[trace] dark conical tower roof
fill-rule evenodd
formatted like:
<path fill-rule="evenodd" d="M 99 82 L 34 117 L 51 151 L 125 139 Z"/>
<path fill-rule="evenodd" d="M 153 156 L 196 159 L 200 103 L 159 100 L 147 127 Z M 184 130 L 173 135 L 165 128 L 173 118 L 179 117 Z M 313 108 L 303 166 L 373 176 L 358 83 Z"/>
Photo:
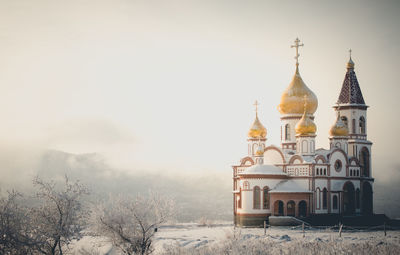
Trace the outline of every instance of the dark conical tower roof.
<path fill-rule="evenodd" d="M 337 103 L 340 104 L 352 104 L 365 105 L 365 102 L 354 70 L 354 63 L 351 58 L 347 64 L 347 70 L 343 83 L 342 87 Z"/>

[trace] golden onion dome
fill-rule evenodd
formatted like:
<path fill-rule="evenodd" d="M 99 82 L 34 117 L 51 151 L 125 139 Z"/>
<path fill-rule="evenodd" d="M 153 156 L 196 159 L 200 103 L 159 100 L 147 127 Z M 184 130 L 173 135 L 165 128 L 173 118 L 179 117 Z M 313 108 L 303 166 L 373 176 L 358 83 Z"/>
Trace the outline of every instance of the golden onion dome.
<path fill-rule="evenodd" d="M 316 132 L 317 128 L 315 124 L 312 119 L 308 116 L 307 115 L 305 110 L 302 117 L 296 125 L 295 127 L 296 135 L 314 135 Z M 304 107 L 306 107 L 305 105 Z"/>
<path fill-rule="evenodd" d="M 280 103 L 278 109 L 281 114 L 299 114 L 303 113 L 304 107 L 304 96 L 307 96 L 307 109 L 306 109 L 309 114 L 314 114 L 318 106 L 318 100 L 316 96 L 306 85 L 300 76 L 298 68 L 298 64 L 296 64 L 296 71 L 291 82 L 286 90 L 282 94 Z"/>
<path fill-rule="evenodd" d="M 346 65 L 347 69 L 354 69 L 355 64 L 354 63 L 351 58 L 350 56 L 350 58 Z"/>
<path fill-rule="evenodd" d="M 264 153 L 264 151 L 261 145 L 259 145 L 257 149 L 256 154 L 258 156 L 262 156 Z"/>
<path fill-rule="evenodd" d="M 339 113 L 335 123 L 331 128 L 329 132 L 330 136 L 348 136 L 349 132 L 347 127 L 345 123 L 341 120 L 340 115 L 340 113 Z"/>
<path fill-rule="evenodd" d="M 355 65 L 351 57 L 352 50 L 350 48 L 349 52 L 350 58 L 347 64 L 346 65 L 347 69 L 354 69 L 354 65 Z"/>
<path fill-rule="evenodd" d="M 251 138 L 265 138 L 267 134 L 267 130 L 266 129 L 261 123 L 258 118 L 257 114 L 256 113 L 256 118 L 248 133 L 248 137 Z"/>

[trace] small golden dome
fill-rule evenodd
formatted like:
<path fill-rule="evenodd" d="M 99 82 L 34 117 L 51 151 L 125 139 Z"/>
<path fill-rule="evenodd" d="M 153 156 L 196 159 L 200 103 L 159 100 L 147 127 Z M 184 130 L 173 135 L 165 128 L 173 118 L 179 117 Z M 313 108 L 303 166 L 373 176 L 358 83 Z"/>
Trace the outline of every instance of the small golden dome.
<path fill-rule="evenodd" d="M 267 134 L 267 130 L 266 129 L 261 123 L 258 118 L 257 114 L 256 113 L 256 118 L 248 133 L 248 137 L 253 138 L 265 138 Z"/>
<path fill-rule="evenodd" d="M 348 136 L 349 132 L 347 127 L 343 121 L 342 121 L 340 117 L 340 113 L 339 113 L 335 123 L 331 128 L 329 132 L 330 136 Z"/>
<path fill-rule="evenodd" d="M 299 73 L 298 66 L 296 63 L 296 71 L 291 82 L 286 90 L 282 94 L 280 103 L 278 109 L 281 114 L 299 114 L 303 113 L 304 109 L 304 96 L 307 96 L 307 107 L 306 111 L 311 114 L 315 113 L 318 106 L 318 101 L 316 95 L 306 86 Z"/>
<path fill-rule="evenodd" d="M 354 69 L 354 65 L 355 65 L 351 57 L 352 50 L 350 48 L 349 52 L 350 54 L 350 58 L 347 64 L 346 65 L 347 69 Z"/>
<path fill-rule="evenodd" d="M 314 135 L 316 132 L 317 128 L 315 124 L 311 118 L 306 114 L 306 111 L 305 109 L 302 117 L 296 125 L 295 127 L 296 135 L 301 135 L 299 136 L 306 135 Z M 303 107 L 306 109 L 306 105 Z"/>
<path fill-rule="evenodd" d="M 350 59 L 346 66 L 348 70 L 349 69 L 354 69 L 354 65 L 355 65 L 351 58 Z"/>
<path fill-rule="evenodd" d="M 257 149 L 256 154 L 258 156 L 262 156 L 264 153 L 264 151 L 261 145 L 259 145 Z"/>

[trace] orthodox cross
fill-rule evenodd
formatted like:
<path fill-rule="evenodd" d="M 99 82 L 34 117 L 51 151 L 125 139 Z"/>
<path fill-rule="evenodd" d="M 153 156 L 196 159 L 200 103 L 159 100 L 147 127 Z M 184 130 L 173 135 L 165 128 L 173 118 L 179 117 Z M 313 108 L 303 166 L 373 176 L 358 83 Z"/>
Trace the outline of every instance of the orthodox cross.
<path fill-rule="evenodd" d="M 352 50 L 350 48 L 349 50 L 350 60 L 351 58 Z"/>
<path fill-rule="evenodd" d="M 303 42 L 301 45 L 300 42 L 300 41 L 297 37 L 295 41 L 294 40 L 295 44 L 296 45 L 291 45 L 291 48 L 296 48 L 296 55 L 295 57 L 296 61 L 296 65 L 300 64 L 298 63 L 298 59 L 300 55 L 298 52 L 299 47 L 300 47 L 304 46 Z"/>
<path fill-rule="evenodd" d="M 258 116 L 258 106 L 259 104 L 257 100 L 256 100 L 254 104 L 256 113 L 256 116 Z"/>

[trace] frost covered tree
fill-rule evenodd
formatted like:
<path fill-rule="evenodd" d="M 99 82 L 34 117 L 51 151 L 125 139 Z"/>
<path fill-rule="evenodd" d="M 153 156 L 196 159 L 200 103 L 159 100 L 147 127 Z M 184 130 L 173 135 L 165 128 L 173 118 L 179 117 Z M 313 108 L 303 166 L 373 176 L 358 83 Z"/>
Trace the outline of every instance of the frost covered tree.
<path fill-rule="evenodd" d="M 22 196 L 21 194 L 15 191 L 10 191 L 6 197 L 1 197 L 0 200 L 0 254 L 32 254 L 32 247 L 34 246 L 35 242 L 32 230 L 29 223 L 29 213 L 28 208 L 22 206 L 19 200 Z"/>
<path fill-rule="evenodd" d="M 150 192 L 148 197 L 139 195 L 134 198 L 130 199 L 126 197 L 121 197 L 111 198 L 109 202 L 98 205 L 94 211 L 92 220 L 95 222 L 95 234 L 99 236 L 104 236 L 110 239 L 113 245 L 121 250 L 125 254 L 131 255 L 134 254 L 149 254 L 153 251 L 152 246 L 152 239 L 159 226 L 174 216 L 174 201 L 158 194 Z"/>
<path fill-rule="evenodd" d="M 81 202 L 82 196 L 88 194 L 87 188 L 77 181 L 71 183 L 66 175 L 63 187 L 57 187 L 54 181 L 45 182 L 37 176 L 33 181 L 38 191 L 35 196 L 39 201 L 39 205 L 32 209 L 31 220 L 31 224 L 34 228 L 35 234 L 37 239 L 36 250 L 40 253 L 44 254 L 61 255 L 72 239 L 80 237 L 80 233 L 83 227 L 85 216 Z"/>

